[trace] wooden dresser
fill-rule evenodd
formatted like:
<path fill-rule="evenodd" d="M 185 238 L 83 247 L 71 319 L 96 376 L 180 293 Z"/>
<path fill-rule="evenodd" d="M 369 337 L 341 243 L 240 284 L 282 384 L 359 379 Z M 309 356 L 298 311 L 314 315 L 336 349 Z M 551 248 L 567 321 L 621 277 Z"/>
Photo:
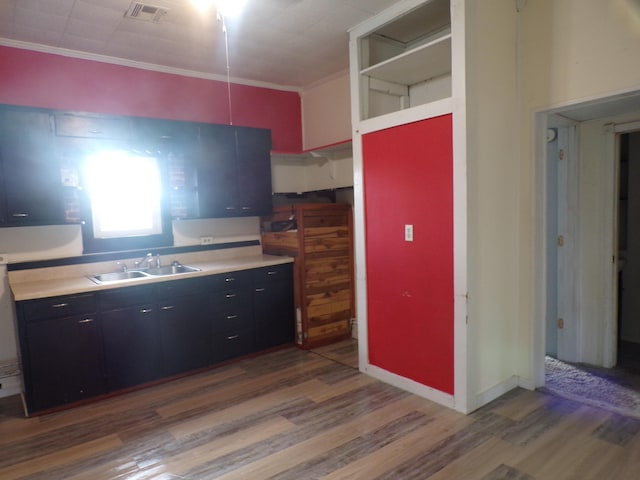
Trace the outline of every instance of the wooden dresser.
<path fill-rule="evenodd" d="M 264 253 L 294 257 L 294 293 L 296 309 L 296 344 L 302 348 L 310 348 L 351 337 L 351 321 L 355 318 L 352 210 L 349 204 L 299 204 L 275 208 L 272 215 L 262 218 L 262 244 Z M 269 231 L 283 229 L 287 231 Z"/>

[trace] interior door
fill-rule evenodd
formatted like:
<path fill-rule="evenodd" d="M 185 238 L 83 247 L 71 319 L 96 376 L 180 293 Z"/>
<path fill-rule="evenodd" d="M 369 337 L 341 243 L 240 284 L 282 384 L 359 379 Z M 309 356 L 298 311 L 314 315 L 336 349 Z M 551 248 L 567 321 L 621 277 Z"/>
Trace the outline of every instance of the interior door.
<path fill-rule="evenodd" d="M 446 393 L 453 394 L 454 382 L 453 206 L 452 115 L 446 115 L 366 134 L 362 136 L 365 213 L 369 363 L 383 369 Z"/>

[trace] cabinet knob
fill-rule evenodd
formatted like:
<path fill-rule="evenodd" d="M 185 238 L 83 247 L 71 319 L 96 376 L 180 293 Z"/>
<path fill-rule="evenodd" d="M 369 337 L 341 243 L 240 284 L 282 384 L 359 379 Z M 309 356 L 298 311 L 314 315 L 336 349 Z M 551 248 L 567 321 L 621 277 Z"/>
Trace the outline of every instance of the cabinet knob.
<path fill-rule="evenodd" d="M 238 315 L 228 315 L 227 314 L 226 319 L 230 320 L 238 318 Z"/>
<path fill-rule="evenodd" d="M 174 306 L 172 305 L 165 305 L 167 306 L 162 306 L 161 309 L 164 310 L 169 310 L 174 309 Z"/>
<path fill-rule="evenodd" d="M 236 297 L 236 294 L 226 294 L 225 297 L 228 298 L 232 298 Z"/>
<path fill-rule="evenodd" d="M 78 321 L 79 324 L 86 324 L 90 323 L 94 321 L 95 320 L 91 318 L 88 318 Z"/>
<path fill-rule="evenodd" d="M 267 275 L 275 275 L 279 272 L 275 271 L 269 271 L 268 270 Z"/>
<path fill-rule="evenodd" d="M 138 311 L 140 312 L 139 313 L 145 314 L 148 313 L 152 312 L 152 309 L 142 309 Z"/>
<path fill-rule="evenodd" d="M 53 303 L 52 308 L 63 308 L 68 306 L 68 303 L 59 303 L 58 304 L 54 304 Z"/>
<path fill-rule="evenodd" d="M 255 290 L 256 292 L 260 292 L 265 291 L 265 288 L 256 288 Z"/>
<path fill-rule="evenodd" d="M 237 335 L 232 335 L 227 337 L 228 340 L 233 340 L 238 338 L 240 336 L 236 334 Z"/>
<path fill-rule="evenodd" d="M 225 282 L 230 282 L 235 281 L 235 278 L 233 277 L 227 277 L 226 279 L 225 277 Z"/>

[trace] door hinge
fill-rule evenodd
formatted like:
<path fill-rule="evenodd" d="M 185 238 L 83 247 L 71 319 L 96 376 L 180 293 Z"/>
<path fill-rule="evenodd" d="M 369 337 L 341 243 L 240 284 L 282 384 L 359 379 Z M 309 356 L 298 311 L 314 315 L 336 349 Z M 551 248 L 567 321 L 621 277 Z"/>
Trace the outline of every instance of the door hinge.
<path fill-rule="evenodd" d="M 557 239 L 557 242 L 558 246 L 564 246 L 564 236 L 560 235 L 559 235 Z"/>

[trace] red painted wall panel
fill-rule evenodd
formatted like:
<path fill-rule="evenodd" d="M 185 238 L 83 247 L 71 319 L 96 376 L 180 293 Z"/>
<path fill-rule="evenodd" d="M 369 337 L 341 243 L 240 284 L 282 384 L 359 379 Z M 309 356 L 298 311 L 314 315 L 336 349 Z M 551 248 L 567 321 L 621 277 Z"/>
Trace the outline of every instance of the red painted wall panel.
<path fill-rule="evenodd" d="M 0 46 L 0 103 L 57 109 L 152 117 L 226 124 L 230 122 L 227 84 L 223 82 L 164 73 L 14 48 Z M 299 93 L 234 84 L 231 89 L 232 108 L 231 117 L 234 125 L 272 129 L 273 151 L 300 153 L 302 146 L 301 103 Z"/>
<path fill-rule="evenodd" d="M 449 394 L 454 390 L 453 312 L 454 304 L 453 281 L 453 206 L 452 133 L 451 114 L 363 135 L 363 154 L 366 236 L 369 360 L 371 364 Z M 414 225 L 414 242 L 404 241 L 404 227 L 407 223 Z"/>

